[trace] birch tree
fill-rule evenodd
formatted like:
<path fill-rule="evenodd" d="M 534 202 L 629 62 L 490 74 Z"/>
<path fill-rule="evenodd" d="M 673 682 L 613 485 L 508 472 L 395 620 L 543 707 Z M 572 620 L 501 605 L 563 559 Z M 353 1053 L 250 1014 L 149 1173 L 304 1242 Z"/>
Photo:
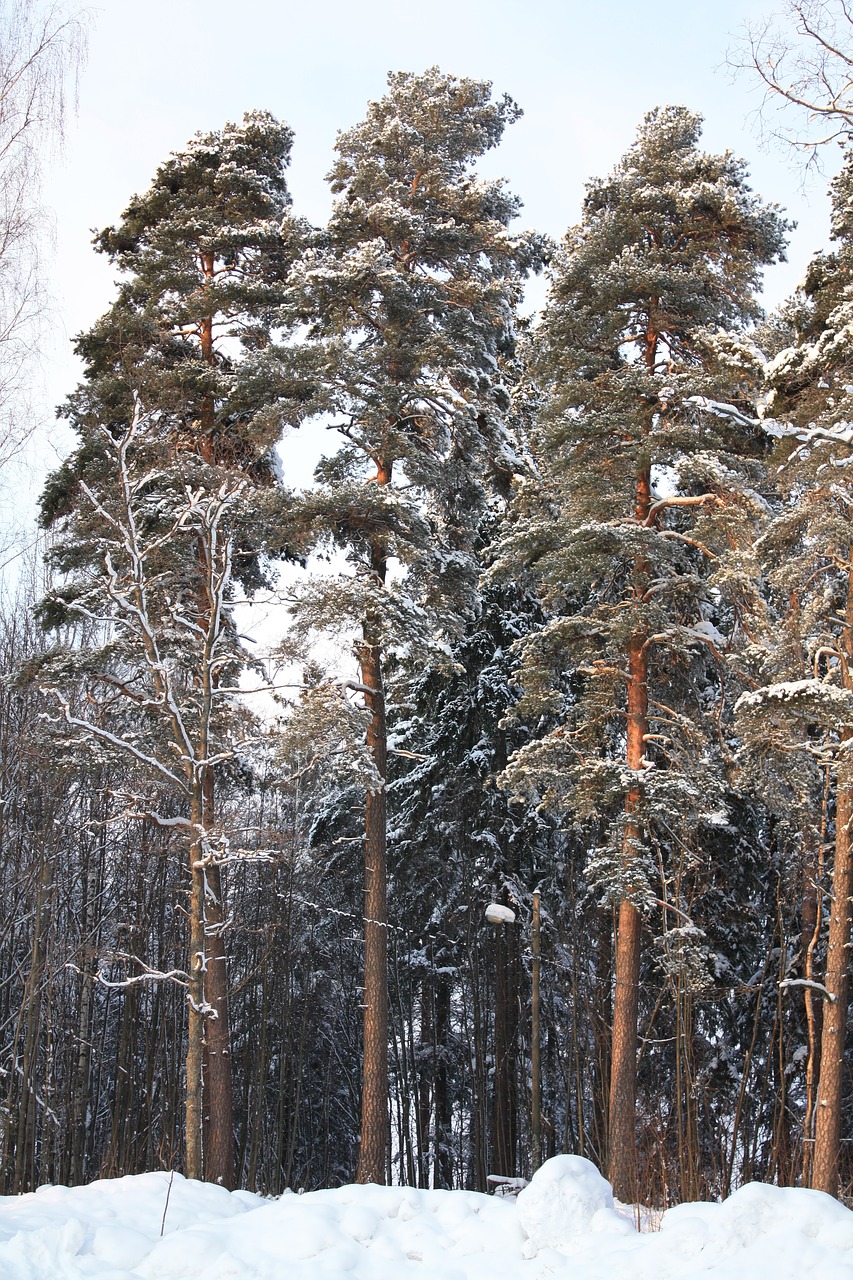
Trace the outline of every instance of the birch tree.
<path fill-rule="evenodd" d="M 735 69 L 749 73 L 765 91 L 758 115 L 763 134 L 806 157 L 808 165 L 818 162 L 821 149 L 832 142 L 846 144 L 853 128 L 853 9 L 847 0 L 786 0 L 780 10 L 745 25 L 745 35 L 729 58 Z"/>
<path fill-rule="evenodd" d="M 87 27 L 85 14 L 60 3 L 37 3 L 33 0 L 7 0 L 0 9 L 0 469 L 16 455 L 33 429 L 31 384 L 37 376 L 35 358 L 42 346 L 50 297 L 47 263 L 49 256 L 50 218 L 43 204 L 42 187 L 46 166 L 59 153 L 78 71 L 85 53 Z"/>

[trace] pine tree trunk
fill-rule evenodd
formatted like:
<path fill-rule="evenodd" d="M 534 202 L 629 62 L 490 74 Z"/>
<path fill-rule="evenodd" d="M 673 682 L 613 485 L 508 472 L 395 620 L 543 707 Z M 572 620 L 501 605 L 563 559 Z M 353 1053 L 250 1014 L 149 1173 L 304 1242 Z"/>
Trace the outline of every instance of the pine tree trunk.
<path fill-rule="evenodd" d="M 390 1138 L 388 1088 L 388 976 L 386 826 L 387 732 L 380 647 L 366 628 L 361 654 L 361 683 L 372 692 L 366 696 L 371 716 L 366 739 L 381 786 L 368 792 L 366 800 L 365 845 L 363 1023 L 364 1030 L 361 1135 L 356 1179 L 358 1183 L 385 1183 L 387 1150 Z M 384 579 L 384 556 L 381 573 Z"/>
<path fill-rule="evenodd" d="M 205 868 L 205 967 L 204 982 L 205 1002 L 209 1011 L 205 1019 L 205 1083 L 204 1090 L 205 1132 L 204 1179 L 231 1189 L 235 1186 L 232 1070 L 231 1063 L 226 954 L 222 931 L 224 917 L 220 866 L 209 861 Z M 205 826 L 210 831 L 213 821 L 214 793 L 212 769 L 205 770 L 204 788 Z"/>
<path fill-rule="evenodd" d="M 611 1067 L 608 1131 L 608 1175 L 617 1198 L 629 1204 L 637 1199 L 636 1096 L 641 922 L 639 912 L 628 896 L 619 903 L 615 956 Z M 648 681 L 646 635 L 639 631 L 631 637 L 628 646 L 628 664 L 626 728 L 626 762 L 629 769 L 637 773 L 643 769 L 648 729 Z M 641 833 L 634 816 L 639 800 L 639 790 L 633 787 L 626 796 L 625 809 L 626 817 L 622 849 L 622 872 L 630 888 L 632 866 Z M 635 518 L 641 523 L 645 522 L 651 505 L 650 471 L 646 467 L 637 477 Z M 641 598 L 645 592 L 648 566 L 640 561 L 634 570 L 634 597 Z"/>
<path fill-rule="evenodd" d="M 850 899 L 853 892 L 853 853 L 851 849 L 851 824 L 853 820 L 853 790 L 846 788 L 838 793 L 836 812 L 836 833 L 832 896 L 825 977 L 825 985 L 830 997 L 824 1001 L 820 1062 L 820 1073 L 817 1097 L 814 1151 L 812 1163 L 812 1187 L 834 1196 L 838 1194 L 842 1096 L 845 1038 L 848 1006 L 851 920 Z"/>
<path fill-rule="evenodd" d="M 824 1002 L 811 1186 L 834 1196 L 838 1195 L 844 1057 L 849 988 L 851 913 L 850 900 L 853 893 L 853 851 L 851 847 L 851 825 L 853 821 L 853 790 L 846 786 L 837 796 L 834 862 L 825 980 L 829 996 Z"/>
<path fill-rule="evenodd" d="M 836 806 L 836 830 L 831 905 L 825 977 L 825 986 L 829 994 L 824 1004 L 812 1174 L 812 1187 L 837 1197 L 839 1188 L 839 1166 L 845 1042 L 848 1008 L 851 931 L 851 896 L 853 892 L 853 848 L 851 844 L 853 821 L 853 792 L 848 775 L 847 780 L 839 782 Z M 853 562 L 848 577 L 844 641 L 845 662 L 844 683 L 847 688 L 853 687 Z M 850 741 L 853 731 L 846 729 L 842 735 L 842 742 Z M 846 774 L 849 767 L 844 763 L 838 771 Z"/>
<path fill-rule="evenodd" d="M 640 960 L 640 916 L 633 904 L 626 899 L 620 902 L 615 953 L 615 989 L 614 994 L 608 1132 L 608 1175 L 617 1198 L 628 1204 L 635 1202 L 637 1188 L 636 1118 L 636 1071 L 638 1036 L 638 987 Z"/>
<path fill-rule="evenodd" d="M 200 408 L 199 428 L 197 440 L 199 453 L 205 462 L 212 463 L 216 462 L 216 452 L 213 434 L 215 407 L 213 396 L 208 394 L 202 397 Z M 213 310 L 201 318 L 199 335 L 202 359 L 212 369 L 216 362 L 214 349 Z M 213 253 L 205 252 L 200 255 L 200 263 L 206 287 L 210 288 L 215 278 L 215 259 Z"/>

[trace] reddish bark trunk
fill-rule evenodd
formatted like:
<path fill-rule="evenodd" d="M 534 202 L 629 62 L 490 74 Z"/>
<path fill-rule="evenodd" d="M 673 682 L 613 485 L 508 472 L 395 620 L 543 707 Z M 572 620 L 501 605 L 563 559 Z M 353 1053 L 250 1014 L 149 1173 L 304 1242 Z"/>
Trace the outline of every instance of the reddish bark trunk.
<path fill-rule="evenodd" d="M 612 1043 L 608 1130 L 608 1174 L 617 1198 L 631 1204 L 637 1197 L 636 1105 L 636 1073 L 638 1034 L 638 998 L 640 963 L 640 915 L 629 896 L 625 896 L 619 904 L 615 956 Z M 648 678 L 646 636 L 639 630 L 629 640 L 626 721 L 626 762 L 630 770 L 637 772 L 643 770 L 648 730 Z M 630 891 L 631 883 L 631 866 L 641 834 L 634 817 L 639 799 L 639 788 L 632 788 L 626 796 L 625 807 L 626 818 L 622 851 L 622 870 Z M 645 523 L 651 504 L 650 472 L 646 467 L 637 476 L 635 517 L 639 523 Z M 633 589 L 635 598 L 641 598 L 646 588 L 649 567 L 644 560 L 635 564 Z"/>
<path fill-rule="evenodd" d="M 386 810 L 387 734 L 380 648 L 366 638 L 362 649 L 361 682 L 373 692 L 366 697 L 371 715 L 367 739 L 377 774 L 383 785 L 367 794 L 365 839 L 364 940 L 364 1028 L 361 1138 L 356 1179 L 359 1183 L 385 1183 L 389 1133 L 387 1048 L 388 1042 Z"/>
<path fill-rule="evenodd" d="M 215 408 L 213 396 L 205 395 L 201 401 L 198 443 L 200 456 L 208 463 L 215 463 L 213 435 Z M 201 320 L 200 341 L 202 357 L 205 363 L 212 368 L 215 364 L 213 325 L 213 316 L 211 312 Z M 215 269 L 214 255 L 210 253 L 202 253 L 200 260 L 206 287 L 213 281 Z"/>
<path fill-rule="evenodd" d="M 853 848 L 851 844 L 851 829 L 853 825 L 853 786 L 846 780 L 839 782 L 836 804 L 836 831 L 831 906 L 825 978 L 828 997 L 824 1002 L 812 1177 L 812 1186 L 833 1196 L 838 1195 L 845 1042 L 848 1007 L 851 934 L 851 897 L 853 893 Z M 844 682 L 846 688 L 853 688 L 853 553 L 849 565 L 843 648 L 845 657 Z M 850 742 L 853 732 L 847 728 L 842 735 L 842 742 Z"/>
<path fill-rule="evenodd" d="M 812 1187 L 834 1196 L 838 1195 L 845 1042 L 848 1007 L 851 934 L 851 897 L 853 893 L 853 848 L 851 844 L 851 827 L 853 823 L 853 789 L 848 781 L 840 781 L 836 801 L 836 830 L 830 917 L 824 985 L 828 993 L 823 1006 L 819 1081 L 817 1095 L 814 1150 L 812 1165 Z M 844 685 L 853 689 L 853 555 L 850 556 L 843 649 L 845 656 Z M 848 728 L 842 735 L 842 742 L 849 742 L 853 733 Z"/>
<path fill-rule="evenodd" d="M 853 893 L 853 857 L 851 853 L 851 824 L 853 820 L 853 791 L 846 787 L 838 793 L 836 812 L 836 834 L 831 907 L 826 964 L 825 983 L 829 996 L 824 1002 L 820 1062 L 820 1073 L 817 1097 L 814 1151 L 812 1165 L 812 1187 L 837 1197 L 839 1188 L 839 1164 L 845 1040 L 849 991 L 851 915 L 850 900 Z"/>
<path fill-rule="evenodd" d="M 365 815 L 364 960 L 363 997 L 363 1068 L 360 1146 L 356 1182 L 385 1184 L 390 1135 L 388 1065 L 388 951 L 387 928 L 387 817 L 385 784 L 387 777 L 387 729 L 381 648 L 368 620 L 364 626 L 361 654 L 361 684 L 371 692 L 365 695 L 370 716 L 367 739 L 379 785 L 367 793 Z M 378 538 L 371 546 L 371 571 L 381 584 L 385 584 L 387 549 Z M 378 461 L 376 483 L 383 486 L 391 483 L 391 465 Z"/>

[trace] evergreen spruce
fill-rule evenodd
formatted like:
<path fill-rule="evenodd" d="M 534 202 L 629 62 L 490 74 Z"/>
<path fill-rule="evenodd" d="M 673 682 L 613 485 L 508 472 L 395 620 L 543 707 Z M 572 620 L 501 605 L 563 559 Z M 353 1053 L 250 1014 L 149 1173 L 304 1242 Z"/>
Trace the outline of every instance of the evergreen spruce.
<path fill-rule="evenodd" d="M 418 1052 L 418 1185 L 430 1186 L 429 1153 L 435 1185 L 451 1187 L 455 1148 L 462 1148 L 461 1180 L 485 1192 L 488 1173 L 513 1177 L 526 1171 L 524 1065 L 520 1057 L 519 1007 L 527 1008 L 518 926 L 494 928 L 484 922 L 484 907 L 493 900 L 514 908 L 521 922 L 529 916 L 532 888 L 544 882 L 551 902 L 563 898 L 552 824 L 527 805 L 513 805 L 494 783 L 512 750 L 529 736 L 525 726 L 502 724 L 516 698 L 514 643 L 528 632 L 540 612 L 536 600 L 505 587 L 485 591 L 480 610 L 453 649 L 453 666 L 401 664 L 392 679 L 395 710 L 390 724 L 395 748 L 389 790 L 390 824 L 389 855 L 391 919 L 411 937 L 409 954 L 397 969 L 397 983 L 407 980 L 419 990 L 422 1021 Z M 458 1014 L 450 1016 L 459 1007 L 478 1011 L 483 1023 L 465 1038 Z M 450 1128 L 453 1111 L 463 1116 L 460 1140 L 455 1142 Z M 471 1088 L 459 1091 L 470 1059 Z M 485 1058 L 494 1052 L 494 1070 L 487 1071 Z M 494 1001 L 487 996 L 490 984 L 497 988 Z"/>

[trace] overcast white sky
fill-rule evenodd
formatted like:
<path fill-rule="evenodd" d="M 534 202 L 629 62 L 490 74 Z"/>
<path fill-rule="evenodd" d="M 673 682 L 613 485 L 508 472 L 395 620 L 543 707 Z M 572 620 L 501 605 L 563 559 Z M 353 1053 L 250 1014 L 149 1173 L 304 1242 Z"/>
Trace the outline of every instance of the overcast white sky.
<path fill-rule="evenodd" d="M 94 6 L 88 63 L 82 73 L 78 116 L 70 128 L 65 160 L 51 176 L 47 195 L 56 218 L 58 334 L 49 374 L 47 401 L 56 404 L 78 379 L 69 341 L 109 304 L 112 286 L 109 266 L 90 248 L 91 230 L 115 221 L 133 193 L 146 187 L 157 165 L 197 131 L 216 128 L 252 108 L 266 108 L 292 125 L 296 136 L 290 183 L 297 211 L 320 223 L 330 206 L 324 176 L 329 168 L 336 131 L 361 119 L 367 100 L 381 96 L 388 70 L 421 70 L 433 64 L 456 74 L 490 78 L 498 92 L 509 92 L 526 112 L 488 162 L 488 173 L 504 175 L 525 202 L 523 221 L 558 236 L 577 219 L 584 180 L 608 171 L 627 147 L 643 114 L 657 104 L 682 103 L 706 116 L 705 146 L 714 150 L 729 148 L 748 159 L 755 188 L 798 220 L 787 267 L 774 268 L 768 279 L 767 301 L 780 301 L 800 278 L 809 256 L 826 239 L 827 203 L 821 181 L 802 192 L 799 172 L 781 153 L 762 154 L 749 118 L 760 97 L 748 81 L 732 82 L 725 65 L 726 52 L 744 22 L 773 10 L 774 0 L 658 0 L 652 7 L 618 0 L 342 0 L 104 0 Z M 42 435 L 34 491 L 71 439 L 53 426 Z"/>

